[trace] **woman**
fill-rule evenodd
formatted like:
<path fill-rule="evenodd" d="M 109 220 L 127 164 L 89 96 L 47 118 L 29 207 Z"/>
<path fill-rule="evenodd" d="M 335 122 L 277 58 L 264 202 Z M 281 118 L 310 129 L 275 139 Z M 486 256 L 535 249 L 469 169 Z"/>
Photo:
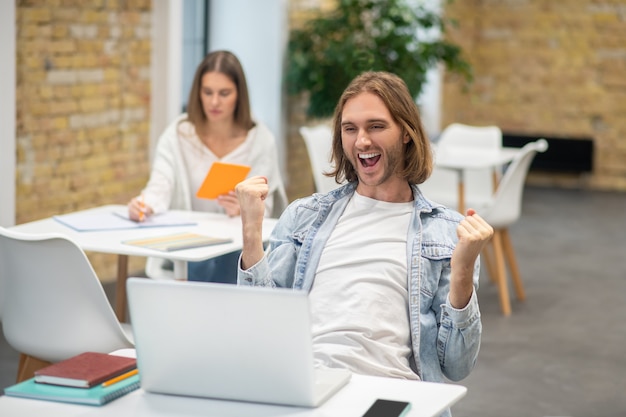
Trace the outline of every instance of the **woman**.
<path fill-rule="evenodd" d="M 265 200 L 266 210 L 273 217 L 277 217 L 286 205 L 287 200 L 279 170 L 275 139 L 267 127 L 252 119 L 246 80 L 242 67 L 236 56 L 227 51 L 215 51 L 207 55 L 197 68 L 189 96 L 187 112 L 178 117 L 163 133 L 159 139 L 150 179 L 140 196 L 133 198 L 128 205 L 130 218 L 140 222 L 146 216 L 174 209 L 225 213 L 230 216 L 237 216 L 240 212 L 239 203 L 234 191 L 220 196 L 215 200 L 199 199 L 195 195 L 212 164 L 217 161 L 251 166 L 249 176 L 258 175 L 265 176 L 275 186 Z M 189 264 L 188 279 L 194 280 L 228 282 L 235 283 L 238 252 L 202 262 Z M 149 277 L 172 277 L 171 264 L 159 259 L 149 259 L 146 270 Z"/>

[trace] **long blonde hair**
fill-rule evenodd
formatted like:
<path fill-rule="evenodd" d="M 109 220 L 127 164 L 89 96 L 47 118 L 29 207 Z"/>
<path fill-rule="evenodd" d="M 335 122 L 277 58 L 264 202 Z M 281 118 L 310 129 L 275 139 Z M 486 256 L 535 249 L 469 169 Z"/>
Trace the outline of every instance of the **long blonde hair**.
<path fill-rule="evenodd" d="M 422 184 L 430 175 L 433 168 L 433 161 L 430 142 L 425 134 L 417 106 L 410 93 L 406 84 L 399 76 L 386 72 L 365 72 L 354 79 L 343 93 L 335 109 L 333 121 L 332 159 L 336 169 L 327 176 L 334 176 L 337 182 L 341 183 L 344 179 L 351 182 L 358 180 L 356 171 L 344 153 L 342 145 L 341 132 L 341 120 L 344 107 L 348 100 L 363 92 L 372 93 L 380 97 L 388 109 L 393 119 L 403 129 L 403 134 L 408 134 L 411 140 L 404 145 L 404 154 L 403 167 L 399 167 L 398 173 L 411 184 Z"/>

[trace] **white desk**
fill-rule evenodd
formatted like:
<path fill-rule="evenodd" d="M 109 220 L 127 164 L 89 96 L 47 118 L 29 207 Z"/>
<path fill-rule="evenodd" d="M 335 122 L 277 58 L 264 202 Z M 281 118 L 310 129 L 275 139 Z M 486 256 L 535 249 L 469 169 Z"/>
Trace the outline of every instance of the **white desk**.
<path fill-rule="evenodd" d="M 506 147 L 501 148 L 497 151 L 486 151 L 474 150 L 454 151 L 437 153 L 437 147 L 433 146 L 435 154 L 435 165 L 440 168 L 456 171 L 458 180 L 458 211 L 464 214 L 465 210 L 465 199 L 464 174 L 466 170 L 477 169 L 491 169 L 494 173 L 494 190 L 497 186 L 497 179 L 496 170 L 513 161 L 520 152 L 522 148 Z"/>
<path fill-rule="evenodd" d="M 429 417 L 438 416 L 442 411 L 455 403 L 466 394 L 467 388 L 459 385 L 430 383 L 387 378 L 353 375 L 349 383 L 320 407 L 312 409 L 215 400 L 153 394 L 149 394 L 140 389 L 101 407 L 67 404 L 46 401 L 15 398 L 4 396 L 0 397 L 0 415 L 4 416 L 37 417 L 41 416 L 52 417 L 183 417 L 189 416 L 230 417 L 361 417 L 376 398 L 408 401 L 412 403 L 412 408 L 407 417 Z"/>
<path fill-rule="evenodd" d="M 225 214 L 183 211 L 173 211 L 180 216 L 197 224 L 191 225 L 110 230 L 108 231 L 77 231 L 51 218 L 44 219 L 14 226 L 10 229 L 26 233 L 60 233 L 72 239 L 84 250 L 118 255 L 118 270 L 116 288 L 116 314 L 121 321 L 125 321 L 126 313 L 126 279 L 128 275 L 128 256 L 136 256 L 147 257 L 151 256 L 165 258 L 174 261 L 174 273 L 177 278 L 186 279 L 187 275 L 187 262 L 205 260 L 242 249 L 242 242 L 241 221 L 240 217 L 229 217 Z M 180 232 L 191 232 L 219 237 L 226 237 L 232 239 L 232 243 L 223 244 L 169 252 L 165 252 L 124 244 L 123 240 L 146 238 Z M 277 220 L 267 218 L 263 224 L 263 239 L 267 242 Z M 89 212 L 123 210 L 126 206 L 114 205 L 108 205 L 82 211 Z"/>

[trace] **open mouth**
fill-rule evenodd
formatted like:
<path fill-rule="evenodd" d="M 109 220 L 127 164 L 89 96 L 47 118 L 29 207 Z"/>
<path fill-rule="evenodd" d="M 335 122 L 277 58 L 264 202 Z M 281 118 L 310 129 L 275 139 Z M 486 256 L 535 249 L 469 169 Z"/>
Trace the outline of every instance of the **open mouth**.
<path fill-rule="evenodd" d="M 359 159 L 363 167 L 369 167 L 373 166 L 377 163 L 381 156 L 381 154 L 379 153 L 368 153 L 364 154 L 359 154 Z"/>

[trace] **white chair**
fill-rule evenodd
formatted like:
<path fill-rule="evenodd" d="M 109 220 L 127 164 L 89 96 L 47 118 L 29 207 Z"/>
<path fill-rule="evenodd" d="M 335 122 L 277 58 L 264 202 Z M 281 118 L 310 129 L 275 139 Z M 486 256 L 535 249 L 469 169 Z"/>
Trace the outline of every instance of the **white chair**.
<path fill-rule="evenodd" d="M 496 126 L 475 126 L 458 123 L 453 123 L 446 127 L 442 132 L 435 146 L 434 158 L 448 154 L 455 155 L 465 158 L 472 158 L 473 154 L 498 153 L 502 146 L 502 130 Z M 419 187 L 428 198 L 452 208 L 459 210 L 458 184 L 457 173 L 437 167 L 436 162 L 431 176 Z M 498 172 L 487 169 L 469 169 L 464 171 L 463 187 L 466 200 L 485 203 L 491 199 L 500 176 Z"/>
<path fill-rule="evenodd" d="M 0 264 L 2 268 L 2 325 L 5 338 L 10 346 L 21 353 L 17 378 L 18 382 L 33 376 L 34 371 L 51 363 L 57 362 L 86 351 L 93 351 L 107 353 L 120 349 L 134 347 L 130 325 L 121 325 L 108 300 L 101 284 L 84 252 L 74 242 L 60 234 L 27 234 L 0 227 Z"/>
<path fill-rule="evenodd" d="M 476 148 L 489 149 L 497 151 L 502 145 L 502 133 L 500 128 L 496 126 L 477 126 L 458 123 L 452 123 L 443 130 L 437 142 L 441 146 L 453 151 L 458 150 L 464 153 L 476 151 Z"/>
<path fill-rule="evenodd" d="M 304 140 L 308 152 L 314 181 L 317 193 L 325 193 L 331 191 L 340 186 L 333 177 L 324 176 L 324 172 L 331 172 L 334 168 L 331 162 L 332 144 L 332 129 L 327 125 L 322 124 L 314 127 L 301 127 L 299 131 Z"/>
<path fill-rule="evenodd" d="M 502 312 L 507 316 L 511 314 L 511 309 L 507 281 L 506 266 L 508 266 L 518 299 L 522 302 L 525 298 L 525 292 L 508 230 L 509 226 L 519 220 L 522 210 L 522 199 L 525 182 L 530 165 L 537 152 L 545 152 L 549 146 L 545 139 L 539 139 L 524 146 L 505 172 L 494 195 L 488 203 L 481 206 L 476 204 L 472 205 L 477 211 L 494 229 L 494 235 L 488 246 L 493 250 L 494 257 L 493 262 L 488 251 L 483 251 L 491 279 L 497 284 Z"/>

